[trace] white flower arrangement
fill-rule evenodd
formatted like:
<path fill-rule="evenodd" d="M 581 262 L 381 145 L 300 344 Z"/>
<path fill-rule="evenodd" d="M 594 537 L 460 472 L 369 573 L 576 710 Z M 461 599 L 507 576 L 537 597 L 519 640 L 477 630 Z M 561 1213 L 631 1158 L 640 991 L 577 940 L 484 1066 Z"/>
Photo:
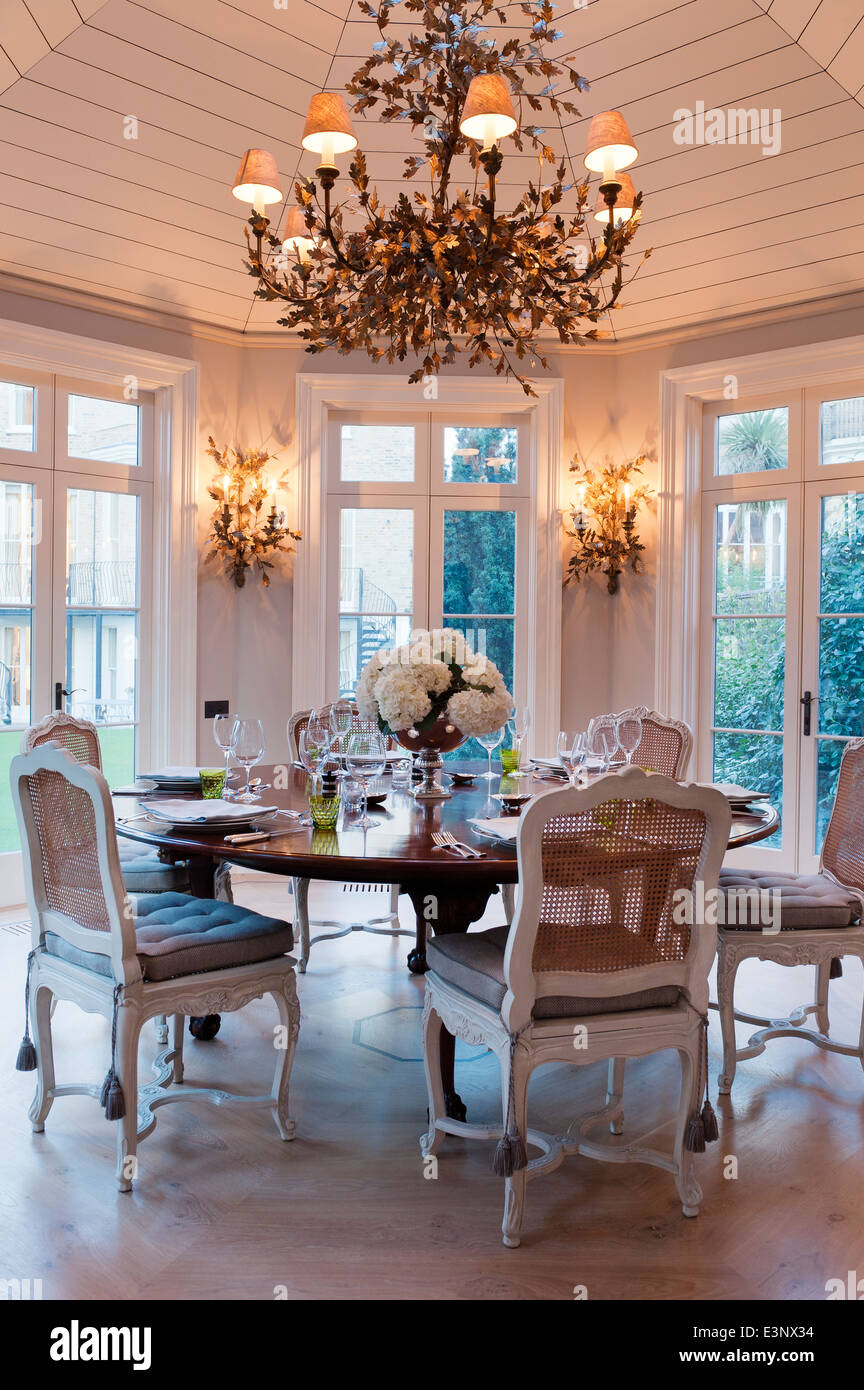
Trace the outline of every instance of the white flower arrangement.
<path fill-rule="evenodd" d="M 411 730 L 424 731 L 443 715 L 467 737 L 490 733 L 506 723 L 514 702 L 497 667 L 485 655 L 472 651 L 461 632 L 445 629 L 414 631 L 408 643 L 393 649 L 381 649 L 365 664 L 356 689 L 356 702 L 363 718 L 376 718 L 383 732 L 394 735 Z"/>

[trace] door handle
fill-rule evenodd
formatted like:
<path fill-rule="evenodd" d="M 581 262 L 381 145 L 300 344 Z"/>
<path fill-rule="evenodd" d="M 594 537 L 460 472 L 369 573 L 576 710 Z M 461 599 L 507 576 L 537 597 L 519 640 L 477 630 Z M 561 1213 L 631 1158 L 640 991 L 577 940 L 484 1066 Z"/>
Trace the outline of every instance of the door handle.
<path fill-rule="evenodd" d="M 62 681 L 57 681 L 55 684 L 55 711 L 62 711 L 63 707 L 63 698 L 68 698 L 75 693 L 80 693 L 82 688 L 76 688 L 72 690 L 68 690 L 64 689 Z"/>
<path fill-rule="evenodd" d="M 811 727 L 812 705 L 818 697 L 814 696 L 811 691 L 805 691 L 801 697 L 800 702 L 803 708 L 803 725 L 802 732 L 804 736 L 811 736 Z"/>

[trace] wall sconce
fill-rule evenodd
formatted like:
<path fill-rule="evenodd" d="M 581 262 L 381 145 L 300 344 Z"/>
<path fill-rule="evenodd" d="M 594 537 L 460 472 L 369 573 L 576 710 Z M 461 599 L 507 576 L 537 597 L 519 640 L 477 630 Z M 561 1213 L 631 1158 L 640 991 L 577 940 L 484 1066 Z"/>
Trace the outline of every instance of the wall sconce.
<path fill-rule="evenodd" d="M 635 574 L 641 570 L 641 555 L 645 548 L 639 540 L 636 524 L 639 504 L 650 495 L 650 488 L 633 478 L 641 473 L 645 457 L 641 457 L 621 465 L 608 464 L 599 472 L 586 468 L 575 458 L 569 471 L 576 476 L 576 497 L 569 510 L 569 517 L 564 522 L 565 533 L 576 543 L 568 563 L 564 583 L 579 582 L 583 576 L 599 569 L 607 578 L 607 591 L 611 596 L 617 592 L 619 575 L 628 565 Z"/>
<path fill-rule="evenodd" d="M 221 558 L 227 574 L 238 588 L 244 587 L 248 570 L 257 569 L 264 587 L 269 587 L 273 558 L 277 552 L 290 553 L 296 549 L 292 542 L 303 538 L 285 526 L 285 512 L 276 508 L 275 491 L 284 481 L 284 474 L 275 481 L 269 512 L 267 507 L 268 485 L 263 471 L 271 456 L 264 451 L 254 450 L 242 452 L 229 447 L 220 451 L 210 436 L 207 453 L 216 461 L 219 476 L 208 488 L 209 495 L 217 505 L 211 519 L 205 563 Z"/>

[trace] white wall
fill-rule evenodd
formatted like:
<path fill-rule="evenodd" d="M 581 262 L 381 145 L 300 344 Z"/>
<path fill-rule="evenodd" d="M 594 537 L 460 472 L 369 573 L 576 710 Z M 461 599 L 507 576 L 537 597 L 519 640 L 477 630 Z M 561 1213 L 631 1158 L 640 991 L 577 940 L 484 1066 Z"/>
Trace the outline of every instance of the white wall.
<path fill-rule="evenodd" d="M 0 317 L 196 360 L 201 368 L 200 540 L 202 545 L 213 505 L 205 492 L 214 470 L 205 453 L 207 437 L 242 447 L 265 447 L 279 452 L 281 467 L 293 467 L 295 378 L 298 371 L 367 373 L 380 379 L 381 369 L 365 357 L 311 356 L 287 342 L 248 348 L 0 291 Z M 565 380 L 565 456 L 562 460 L 563 500 L 569 499 L 568 466 L 573 453 L 592 466 L 646 452 L 652 459 L 647 480 L 656 485 L 659 372 L 670 367 L 809 342 L 819 342 L 864 332 L 864 316 L 859 310 L 812 317 L 635 351 L 623 349 L 548 355 L 550 373 Z M 228 697 L 234 712 L 263 718 L 273 760 L 287 757 L 285 726 L 291 707 L 291 563 L 264 589 L 255 578 L 240 592 L 211 566 L 200 570 L 198 612 L 199 749 L 202 757 L 212 758 L 212 726 L 203 719 L 203 700 Z M 647 512 L 640 528 L 647 547 L 645 576 L 624 575 L 617 597 L 608 597 L 603 579 L 595 577 L 565 591 L 563 609 L 562 722 L 580 728 L 595 711 L 652 701 L 654 683 L 655 515 Z M 388 374 L 404 379 L 411 366 Z M 293 509 L 290 492 L 285 503 L 290 521 Z M 374 379 L 370 381 L 370 402 L 374 401 Z"/>

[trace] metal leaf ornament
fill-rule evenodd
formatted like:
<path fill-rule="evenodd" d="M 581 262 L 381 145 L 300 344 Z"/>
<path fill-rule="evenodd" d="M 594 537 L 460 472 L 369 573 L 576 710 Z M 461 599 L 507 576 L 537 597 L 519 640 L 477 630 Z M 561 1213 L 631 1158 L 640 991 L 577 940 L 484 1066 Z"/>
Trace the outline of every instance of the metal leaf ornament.
<path fill-rule="evenodd" d="M 581 114 L 562 90 L 584 92 L 589 86 L 564 57 L 558 64 L 548 54 L 563 36 L 554 26 L 555 7 L 547 0 L 381 0 L 375 5 L 361 0 L 359 7 L 383 36 L 347 85 L 355 116 L 374 111 L 378 121 L 406 124 L 423 141 L 424 153 L 406 157 L 403 177 L 410 184 L 422 176 L 423 188 L 405 189 L 388 208 L 370 184 L 365 157 L 357 150 L 348 172 L 348 196 L 340 203 L 330 204 L 335 178 L 297 181 L 294 193 L 314 245 L 310 251 L 286 250 L 261 213 L 252 214 L 247 228 L 249 272 L 259 280 L 256 296 L 289 302 L 280 324 L 298 331 L 310 353 L 365 351 L 374 361 L 420 360 L 408 380 L 419 383 L 467 352 L 470 367 L 488 363 L 496 373 L 517 378 L 528 396 L 536 395 L 524 368 L 549 365 L 539 345 L 541 332 L 569 345 L 609 336 L 596 326 L 616 306 L 624 279 L 624 255 L 639 227 L 642 194 L 636 195 L 630 220 L 590 235 L 588 174 L 571 175 L 546 141 L 540 117 L 554 121 Z M 483 154 L 458 128 L 472 78 L 485 72 L 504 77 L 520 124 L 511 138 L 516 148 L 536 151 L 537 170 L 514 207 L 501 208 L 494 181 L 504 159 L 497 145 Z M 417 30 L 390 37 L 387 27 L 395 10 L 418 18 Z M 486 21 L 519 22 L 521 30 L 503 43 L 490 37 Z M 455 183 L 458 157 L 470 160 L 471 186 L 460 187 Z M 559 205 L 575 188 L 576 214 L 563 216 Z"/>
<path fill-rule="evenodd" d="M 264 450 L 240 451 L 230 447 L 220 450 L 211 435 L 207 452 L 216 462 L 219 472 L 227 482 L 216 480 L 208 486 L 208 494 L 217 505 L 211 520 L 204 563 L 222 561 L 224 570 L 238 588 L 244 587 L 249 570 L 257 571 L 264 587 L 269 587 L 274 555 L 278 553 L 292 553 L 296 547 L 290 542 L 302 540 L 302 535 L 286 527 L 284 512 L 277 512 L 274 501 L 267 512 L 268 491 L 264 470 L 272 456 Z M 278 488 L 284 481 L 284 473 L 275 481 Z"/>

